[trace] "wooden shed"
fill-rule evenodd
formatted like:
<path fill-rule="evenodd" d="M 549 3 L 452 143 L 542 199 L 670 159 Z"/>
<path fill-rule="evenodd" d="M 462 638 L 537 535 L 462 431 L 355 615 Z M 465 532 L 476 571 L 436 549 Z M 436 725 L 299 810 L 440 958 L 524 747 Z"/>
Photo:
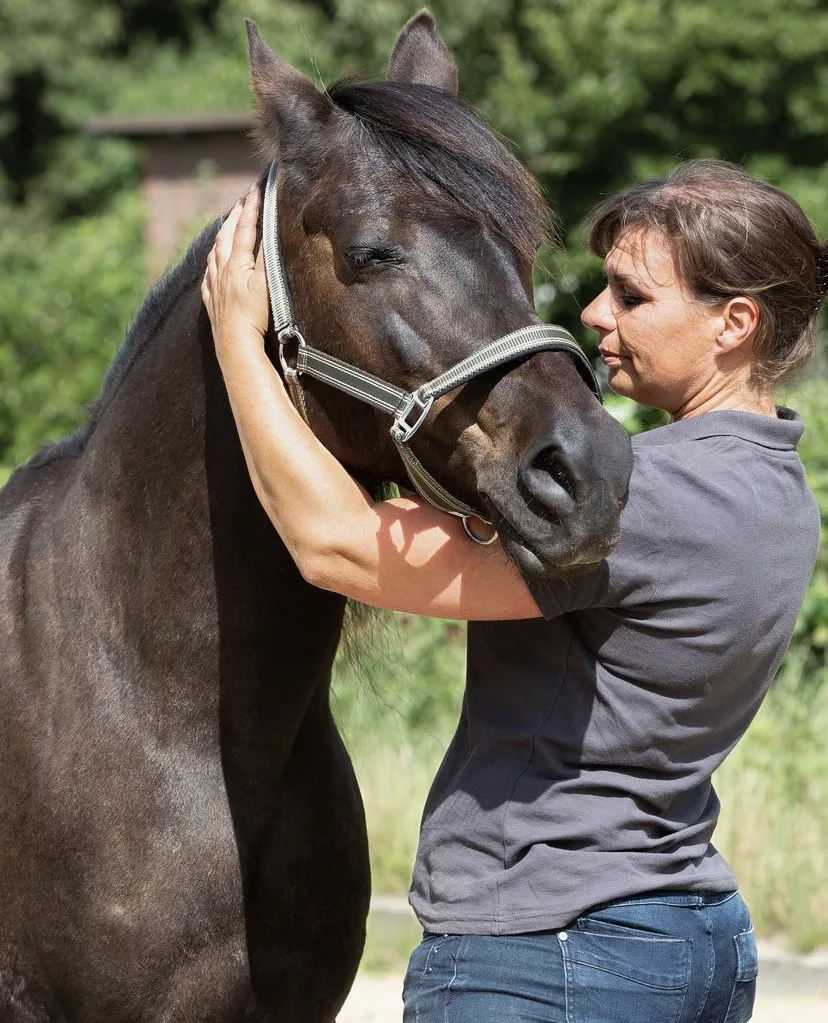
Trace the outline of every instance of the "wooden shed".
<path fill-rule="evenodd" d="M 147 207 L 146 239 L 150 269 L 154 274 L 165 266 L 198 231 L 210 216 L 232 205 L 260 173 L 263 164 L 256 157 L 250 134 L 254 122 L 252 112 L 231 112 L 137 116 L 102 116 L 88 123 L 87 130 L 90 134 L 128 137 L 144 145 L 145 156 L 142 172 L 142 187 Z"/>

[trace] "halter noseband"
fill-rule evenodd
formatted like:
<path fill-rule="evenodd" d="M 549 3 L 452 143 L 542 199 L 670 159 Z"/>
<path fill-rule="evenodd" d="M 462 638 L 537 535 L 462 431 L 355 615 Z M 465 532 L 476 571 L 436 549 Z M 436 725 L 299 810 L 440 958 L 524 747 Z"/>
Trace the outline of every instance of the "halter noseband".
<path fill-rule="evenodd" d="M 601 392 L 591 365 L 572 335 L 559 326 L 536 324 L 521 328 L 483 347 L 448 370 L 413 391 L 406 391 L 369 373 L 308 345 L 295 321 L 280 245 L 277 209 L 277 165 L 275 161 L 270 165 L 263 203 L 263 252 L 274 327 L 279 345 L 279 358 L 291 399 L 307 423 L 308 417 L 300 377 L 306 374 L 393 416 L 390 433 L 415 490 L 434 507 L 462 519 L 466 534 L 477 544 L 491 544 L 498 534 L 484 540 L 474 534 L 469 525 L 471 517 L 492 524 L 480 512 L 450 494 L 424 467 L 409 447 L 409 442 L 426 419 L 435 400 L 492 368 L 541 351 L 564 351 L 573 357 L 582 376 L 600 402 Z"/>

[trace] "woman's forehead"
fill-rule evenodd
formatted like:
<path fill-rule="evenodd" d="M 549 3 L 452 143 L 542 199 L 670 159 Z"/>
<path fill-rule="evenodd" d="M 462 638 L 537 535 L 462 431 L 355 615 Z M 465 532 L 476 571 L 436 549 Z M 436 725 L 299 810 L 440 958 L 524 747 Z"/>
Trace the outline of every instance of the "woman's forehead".
<path fill-rule="evenodd" d="M 622 278 L 629 281 L 636 281 L 644 285 L 655 287 L 669 287 L 676 283 L 676 276 L 674 264 L 667 239 L 660 231 L 652 228 L 642 228 L 630 227 L 619 236 L 605 258 L 605 270 L 608 277 L 612 279 Z"/>

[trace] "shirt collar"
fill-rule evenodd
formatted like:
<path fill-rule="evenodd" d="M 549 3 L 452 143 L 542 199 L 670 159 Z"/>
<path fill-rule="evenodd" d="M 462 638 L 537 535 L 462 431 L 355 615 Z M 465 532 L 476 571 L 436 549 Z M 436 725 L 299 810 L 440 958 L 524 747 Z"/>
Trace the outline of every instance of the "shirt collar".
<path fill-rule="evenodd" d="M 736 437 L 765 447 L 783 450 L 795 450 L 804 430 L 803 420 L 796 412 L 784 406 L 777 406 L 777 417 L 766 416 L 751 412 L 730 410 L 709 412 L 660 427 L 638 435 L 633 438 L 634 447 L 645 447 L 697 440 L 719 436 Z"/>

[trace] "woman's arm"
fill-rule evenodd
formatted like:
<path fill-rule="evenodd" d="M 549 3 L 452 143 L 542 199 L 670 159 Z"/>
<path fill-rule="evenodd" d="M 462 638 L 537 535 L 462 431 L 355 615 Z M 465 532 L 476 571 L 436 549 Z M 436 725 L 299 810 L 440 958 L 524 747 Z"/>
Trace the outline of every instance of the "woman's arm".
<path fill-rule="evenodd" d="M 253 260 L 259 207 L 258 190 L 253 189 L 233 211 L 221 229 L 209 258 L 201 293 L 212 324 L 217 353 L 248 468 L 257 496 L 304 576 L 312 584 L 376 606 L 438 617 L 475 620 L 539 617 L 539 611 L 522 578 L 498 542 L 483 548 L 468 540 L 459 521 L 418 499 L 403 498 L 376 503 L 319 441 L 297 413 L 265 351 L 264 340 L 268 322 L 268 302 L 262 255 Z"/>

